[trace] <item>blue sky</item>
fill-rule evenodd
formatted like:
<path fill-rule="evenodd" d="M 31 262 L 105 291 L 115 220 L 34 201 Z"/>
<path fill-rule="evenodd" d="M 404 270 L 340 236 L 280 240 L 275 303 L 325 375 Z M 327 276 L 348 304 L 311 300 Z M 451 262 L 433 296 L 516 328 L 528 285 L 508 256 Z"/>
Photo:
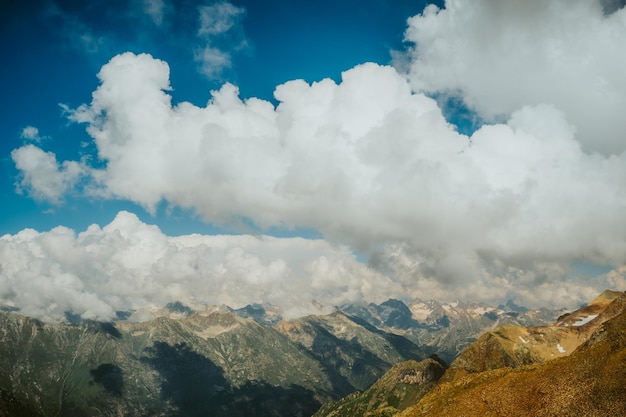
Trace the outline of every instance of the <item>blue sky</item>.
<path fill-rule="evenodd" d="M 5 81 L 0 109 L 0 303 L 44 319 L 62 320 L 66 311 L 96 319 L 110 319 L 116 310 L 155 308 L 176 300 L 192 305 L 271 302 L 293 315 L 315 312 L 316 306 L 400 298 L 469 299 L 497 304 L 508 299 L 527 306 L 575 306 L 607 288 L 626 290 L 626 118 L 626 82 L 623 76 L 626 12 L 620 1 L 569 2 L 565 0 L 424 2 L 404 0 L 332 1 L 177 1 L 171 0 L 79 1 L 4 1 L 0 7 L 0 75 Z"/>

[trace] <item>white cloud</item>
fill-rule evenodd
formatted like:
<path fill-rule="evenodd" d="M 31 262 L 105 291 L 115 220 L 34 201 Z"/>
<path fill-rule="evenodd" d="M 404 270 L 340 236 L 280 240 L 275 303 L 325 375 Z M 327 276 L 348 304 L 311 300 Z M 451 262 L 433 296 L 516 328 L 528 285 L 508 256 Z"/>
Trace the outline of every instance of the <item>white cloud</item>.
<path fill-rule="evenodd" d="M 224 303 L 238 308 L 252 302 L 269 302 L 282 308 L 288 316 L 310 313 L 313 299 L 330 305 L 363 297 L 380 301 L 391 294 L 389 280 L 358 262 L 346 247 L 333 245 L 321 240 L 308 240 L 300 238 L 276 238 L 265 236 L 212 236 L 194 235 L 167 237 L 155 226 L 144 224 L 132 213 L 120 212 L 114 220 L 103 228 L 93 225 L 79 234 L 62 226 L 42 233 L 27 229 L 15 235 L 4 235 L 0 239 L 0 304 L 18 307 L 23 314 L 48 320 L 62 320 L 67 310 L 86 318 L 106 320 L 115 317 L 115 310 L 161 308 L 168 302 L 179 301 L 196 307 L 204 303 L 218 305 Z M 319 287 L 319 279 L 333 279 Z"/>
<path fill-rule="evenodd" d="M 310 85 L 302 81 L 292 81 L 276 87 L 277 107 L 258 99 L 241 100 L 236 87 L 228 83 L 214 93 L 205 108 L 184 102 L 171 106 L 168 64 L 148 56 L 128 53 L 113 58 L 99 73 L 101 85 L 93 94 L 93 101 L 71 113 L 74 120 L 86 123 L 106 167 L 96 172 L 100 195 L 133 201 L 153 212 L 160 201 L 197 212 L 206 222 L 222 224 L 247 219 L 262 227 L 300 227 L 318 230 L 331 241 L 349 245 L 374 256 L 371 265 L 387 273 L 401 293 L 424 297 L 423 291 L 441 294 L 460 291 L 469 298 L 495 300 L 500 296 L 520 294 L 522 289 L 540 285 L 557 290 L 550 282 L 584 289 L 571 294 L 587 294 L 589 288 L 603 290 L 598 284 L 568 281 L 567 268 L 573 260 L 620 265 L 626 263 L 626 231 L 623 226 L 623 210 L 626 205 L 626 155 L 586 154 L 577 139 L 578 129 L 558 107 L 542 104 L 524 107 L 512 113 L 507 123 L 483 126 L 469 138 L 456 132 L 443 117 L 435 101 L 419 93 L 413 93 L 408 82 L 392 68 L 367 63 L 344 73 L 340 85 L 328 79 Z M 324 273 L 324 260 L 309 272 L 317 289 L 330 281 Z M 262 282 L 273 279 L 269 270 L 250 279 Z M 239 265 L 257 261 L 232 253 Z M 281 272 L 280 262 L 268 269 Z"/>
<path fill-rule="evenodd" d="M 23 128 L 21 133 L 21 137 L 24 139 L 38 143 L 42 142 L 41 141 L 41 137 L 39 136 L 39 132 L 38 128 L 32 126 L 28 126 L 24 128 Z"/>
<path fill-rule="evenodd" d="M 210 223 L 222 224 L 248 220 L 261 227 L 298 227 L 319 230 L 328 241 L 265 238 L 193 236 L 170 238 L 123 212 L 110 226 L 93 227 L 77 236 L 63 228 L 43 234 L 29 231 L 3 238 L 15 251 L 16 266 L 3 265 L 0 295 L 8 302 L 31 306 L 41 316 L 57 317 L 69 308 L 87 316 L 109 317 L 111 311 L 192 299 L 237 306 L 256 301 L 270 301 L 295 313 L 306 297 L 332 304 L 372 297 L 468 298 L 498 303 L 507 297 L 528 305 L 575 305 L 610 287 L 624 290 L 626 177 L 625 129 L 626 89 L 619 33 L 624 33 L 626 12 L 621 8 L 608 15 L 599 3 L 554 1 L 525 3 L 481 0 L 470 3 L 450 0 L 443 11 L 432 7 L 410 21 L 406 37 L 417 44 L 408 57 L 408 79 L 390 67 L 366 63 L 343 73 L 340 84 L 328 79 L 310 85 L 298 79 L 276 87 L 277 107 L 258 98 L 240 99 L 237 87 L 228 83 L 213 93 L 204 108 L 185 102 L 172 106 L 168 64 L 147 55 L 121 54 L 102 67 L 92 101 L 70 113 L 74 121 L 85 123 L 105 167 L 96 171 L 74 161 L 57 162 L 55 156 L 29 144 L 11 154 L 22 175 L 20 186 L 37 198 L 58 201 L 86 172 L 90 175 L 89 193 L 136 202 L 153 213 L 160 202 L 193 211 Z M 230 56 L 214 42 L 236 30 L 243 12 L 226 2 L 200 9 L 198 36 L 205 41 L 195 54 L 211 77 L 230 64 Z M 422 93 L 457 94 L 485 118 L 505 122 L 486 124 L 469 137 L 460 134 L 446 121 L 436 102 Z M 51 299 L 32 296 L 32 304 L 17 296 L 12 283 L 42 280 L 62 293 L 48 292 L 62 300 L 50 307 Z M 568 273 L 573 261 L 613 265 L 617 269 L 602 277 L 587 278 Z M 371 255 L 369 268 L 358 263 L 346 248 L 345 244 Z M 40 242 L 63 238 L 68 250 L 58 254 Z"/>
<path fill-rule="evenodd" d="M 199 17 L 200 27 L 198 31 L 199 35 L 211 36 L 223 34 L 229 31 L 237 24 L 239 20 L 245 12 L 244 8 L 239 8 L 228 2 L 220 2 L 210 5 L 204 5 L 199 7 Z"/>
<path fill-rule="evenodd" d="M 231 67 L 231 51 L 243 49 L 247 44 L 240 22 L 245 14 L 245 9 L 237 7 L 228 2 L 218 2 L 211 5 L 203 5 L 198 8 L 199 16 L 199 22 L 198 37 L 201 41 L 201 45 L 194 49 L 194 60 L 200 64 L 199 71 L 210 79 L 219 79 L 224 70 Z"/>
<path fill-rule="evenodd" d="M 194 54 L 194 59 L 200 63 L 200 72 L 208 78 L 213 79 L 219 78 L 225 68 L 231 67 L 231 57 L 230 53 L 221 50 L 217 48 L 213 48 L 209 46 L 204 46 L 204 47 L 197 49 Z"/>
<path fill-rule="evenodd" d="M 445 9 L 440 10 L 431 5 L 421 14 L 410 19 L 406 39 L 416 44 L 410 56 L 410 79 L 416 91 L 457 93 L 474 109 L 487 119 L 510 114 L 524 106 L 546 103 L 554 105 L 565 113 L 566 119 L 577 127 L 577 139 L 587 151 L 621 154 L 626 148 L 623 133 L 626 129 L 626 79 L 622 76 L 626 61 L 622 40 L 626 35 L 626 9 L 615 10 L 613 2 L 605 2 L 614 13 L 606 15 L 600 1 L 535 0 L 523 2 L 512 0 L 497 1 L 483 0 L 468 2 L 455 0 L 446 2 Z"/>
<path fill-rule="evenodd" d="M 165 10 L 165 4 L 164 0 L 143 0 L 143 9 L 146 14 L 152 19 L 155 25 L 160 26 L 163 22 Z"/>
<path fill-rule="evenodd" d="M 444 300 L 456 297 L 499 302 L 508 297 L 526 305 L 575 306 L 596 296 L 603 287 L 625 286 L 623 267 L 597 279 L 592 284 L 573 281 L 547 281 L 528 286 L 529 277 L 518 277 L 522 282 L 488 273 L 487 269 L 496 267 L 495 262 L 488 266 L 482 265 L 482 279 L 457 283 L 453 294 L 440 278 L 421 270 L 429 260 L 411 252 L 407 246 L 390 247 L 385 255 L 386 270 L 394 279 L 358 262 L 347 247 L 334 245 L 322 240 L 243 235 L 211 236 L 197 234 L 174 237 L 165 236 L 156 226 L 143 223 L 132 213 L 120 212 L 112 222 L 102 228 L 95 224 L 79 234 L 65 227 L 57 227 L 47 232 L 26 229 L 16 234 L 0 236 L 0 305 L 17 307 L 22 314 L 48 321 L 62 321 L 68 311 L 87 319 L 108 320 L 115 318 L 116 311 L 159 309 L 169 302 L 180 301 L 195 308 L 223 304 L 238 307 L 257 302 L 266 302 L 280 307 L 287 318 L 318 312 L 318 303 L 329 306 L 362 300 L 381 302 L 391 297 L 429 297 Z M 519 268 L 503 267 L 518 275 L 529 274 Z M 453 269 L 457 260 L 449 258 Z"/>
<path fill-rule="evenodd" d="M 21 177 L 16 185 L 18 193 L 25 191 L 35 199 L 55 203 L 59 203 L 61 199 L 77 182 L 86 173 L 87 169 L 82 163 L 73 161 L 65 161 L 59 164 L 54 153 L 44 151 L 35 145 L 29 144 L 16 149 L 11 152 L 11 156 Z"/>

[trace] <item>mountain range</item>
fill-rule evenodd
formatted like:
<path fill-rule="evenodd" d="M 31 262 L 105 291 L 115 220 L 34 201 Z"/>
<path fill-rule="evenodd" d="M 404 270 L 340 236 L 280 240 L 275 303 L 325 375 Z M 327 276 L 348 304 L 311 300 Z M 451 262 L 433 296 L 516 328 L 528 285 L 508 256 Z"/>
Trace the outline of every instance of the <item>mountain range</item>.
<path fill-rule="evenodd" d="M 142 312 L 124 312 L 118 321 L 107 323 L 80 320 L 68 313 L 68 323 L 44 323 L 8 310 L 0 314 L 0 416 L 245 416 L 309 416 L 347 396 L 358 403 L 359 396 L 369 391 L 374 403 L 388 393 L 391 398 L 387 411 L 399 411 L 393 404 L 407 409 L 440 381 L 471 373 L 463 361 L 468 349 L 488 334 L 510 326 L 543 325 L 560 317 L 562 329 L 590 326 L 593 321 L 576 327 L 578 316 L 565 316 L 561 310 L 527 310 L 511 304 L 497 307 L 462 302 L 446 303 L 419 300 L 406 304 L 398 300 L 389 300 L 381 304 L 342 305 L 330 313 L 283 320 L 277 308 L 266 305 L 251 305 L 237 310 L 224 306 L 195 311 L 181 303 L 171 303 L 162 310 L 150 313 L 150 320 L 134 321 Z M 570 340 L 560 339 L 564 348 L 571 349 Z M 389 380 L 399 380 L 401 385 L 389 387 Z M 532 344 L 530 333 L 519 333 Z M 410 389 L 408 381 L 416 381 L 420 384 Z M 541 349 L 530 357 L 540 357 Z M 438 349 L 443 353 L 439 356 L 433 354 Z"/>

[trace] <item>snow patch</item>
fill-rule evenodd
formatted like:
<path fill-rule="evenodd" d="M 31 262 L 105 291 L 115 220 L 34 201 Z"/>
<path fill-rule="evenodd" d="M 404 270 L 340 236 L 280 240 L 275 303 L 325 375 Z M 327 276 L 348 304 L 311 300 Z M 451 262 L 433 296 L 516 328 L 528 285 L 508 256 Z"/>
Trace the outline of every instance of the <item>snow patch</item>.
<path fill-rule="evenodd" d="M 518 335 L 519 339 L 523 342 L 522 343 L 526 344 L 529 342 L 526 340 L 520 335 L 519 337 Z"/>
<path fill-rule="evenodd" d="M 586 317 L 577 317 L 578 320 L 571 325 L 573 326 L 582 326 L 588 323 L 597 317 L 598 317 L 597 313 L 596 315 L 590 315 Z"/>
<path fill-rule="evenodd" d="M 494 308 L 489 307 L 489 308 L 482 307 L 478 307 L 470 311 L 471 313 L 476 316 L 483 315 L 488 312 L 494 311 Z"/>
<path fill-rule="evenodd" d="M 567 351 L 559 344 L 561 343 L 557 344 L 557 348 L 559 352 L 560 353 L 564 353 Z"/>
<path fill-rule="evenodd" d="M 414 319 L 421 322 L 425 321 L 432 314 L 433 310 L 434 309 L 426 308 L 421 308 L 417 307 L 419 308 L 411 308 L 411 312 Z"/>

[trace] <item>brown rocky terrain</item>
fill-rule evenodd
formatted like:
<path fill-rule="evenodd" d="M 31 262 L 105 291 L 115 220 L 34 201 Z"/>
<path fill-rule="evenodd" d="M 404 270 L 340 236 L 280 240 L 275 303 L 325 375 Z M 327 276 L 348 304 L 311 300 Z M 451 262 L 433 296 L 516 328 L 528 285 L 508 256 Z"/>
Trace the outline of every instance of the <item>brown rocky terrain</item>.
<path fill-rule="evenodd" d="M 495 343 L 505 347 L 498 349 L 481 349 L 493 336 L 487 336 L 477 346 L 473 346 L 474 353 L 465 356 L 455 369 L 451 368 L 438 385 L 416 404 L 397 415 L 405 417 L 438 416 L 581 416 L 589 417 L 626 416 L 626 297 L 624 293 L 606 292 L 586 306 L 563 318 L 555 324 L 554 328 L 573 329 L 574 338 L 568 332 L 564 335 L 554 330 L 554 340 L 538 345 L 535 350 L 539 360 L 529 365 L 514 363 L 502 367 L 507 358 L 515 357 L 511 350 L 506 350 L 506 343 Z M 567 351 L 546 361 L 546 346 L 567 340 L 581 341 L 575 346 L 566 345 L 574 351 Z M 495 352 L 495 359 L 478 360 L 478 365 L 473 365 L 472 372 L 459 373 L 461 365 L 468 371 L 469 357 L 480 358 L 477 352 L 481 351 L 485 358 Z M 508 329 L 505 334 L 512 339 L 520 334 Z"/>

